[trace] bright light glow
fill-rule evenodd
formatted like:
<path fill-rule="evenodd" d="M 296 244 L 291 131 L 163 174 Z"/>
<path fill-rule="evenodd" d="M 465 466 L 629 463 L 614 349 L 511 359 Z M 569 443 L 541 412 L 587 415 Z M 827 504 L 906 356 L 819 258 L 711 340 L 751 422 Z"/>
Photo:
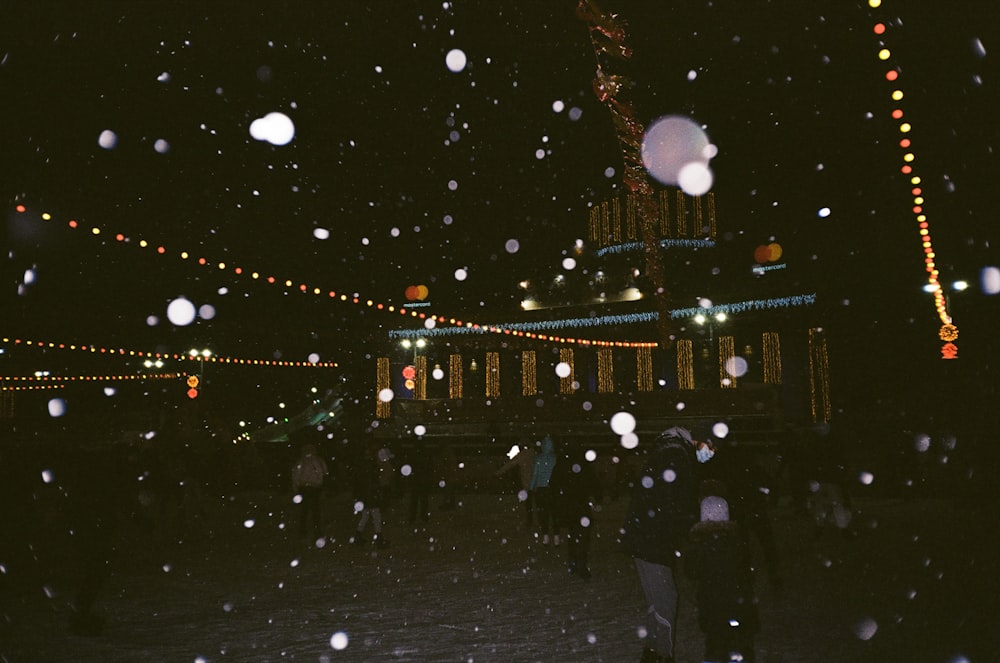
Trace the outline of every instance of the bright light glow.
<path fill-rule="evenodd" d="M 612 416 L 609 423 L 612 430 L 617 435 L 622 436 L 631 433 L 635 430 L 636 421 L 633 415 L 627 412 L 618 412 Z"/>
<path fill-rule="evenodd" d="M 464 70 L 467 64 L 467 56 L 461 49 L 451 49 L 446 55 L 445 62 L 448 69 L 454 73 L 458 73 Z"/>
<path fill-rule="evenodd" d="M 291 142 L 295 134 L 295 128 L 291 119 L 285 114 L 278 112 L 271 112 L 261 118 L 256 119 L 251 123 L 249 131 L 253 138 L 277 146 L 285 145 Z"/>
<path fill-rule="evenodd" d="M 184 297 L 180 297 L 173 300 L 168 304 L 167 311 L 167 316 L 171 323 L 178 326 L 185 326 L 194 322 L 197 312 L 193 303 Z"/>

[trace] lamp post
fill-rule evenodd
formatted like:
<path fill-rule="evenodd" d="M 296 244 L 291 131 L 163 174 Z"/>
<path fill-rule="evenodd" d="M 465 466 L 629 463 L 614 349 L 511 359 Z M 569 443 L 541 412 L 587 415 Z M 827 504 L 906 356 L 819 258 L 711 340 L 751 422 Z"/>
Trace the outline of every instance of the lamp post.
<path fill-rule="evenodd" d="M 426 346 L 426 340 L 422 338 L 418 338 L 414 340 L 406 339 L 401 340 L 401 345 L 407 349 L 413 348 L 413 360 L 412 367 L 408 367 L 404 368 L 404 377 L 406 381 L 405 385 L 413 392 L 413 399 L 422 400 L 426 397 L 426 380 L 425 371 L 418 361 L 419 349 Z"/>
<path fill-rule="evenodd" d="M 414 340 L 406 339 L 401 340 L 401 345 L 405 348 L 413 348 L 414 366 L 416 363 L 419 348 L 422 348 L 426 346 L 426 340 L 423 338 L 418 338 Z"/>
<path fill-rule="evenodd" d="M 199 385 L 203 390 L 204 386 L 204 361 L 212 356 L 212 352 L 208 349 L 199 350 L 197 349 L 191 349 L 188 354 L 192 359 L 197 358 L 199 362 L 199 375 L 200 381 Z"/>
<path fill-rule="evenodd" d="M 723 323 L 727 318 L 727 314 L 723 312 L 719 312 L 709 317 L 699 313 L 693 317 L 694 322 L 700 325 L 708 324 L 710 345 L 714 340 L 714 327 L 715 323 Z"/>

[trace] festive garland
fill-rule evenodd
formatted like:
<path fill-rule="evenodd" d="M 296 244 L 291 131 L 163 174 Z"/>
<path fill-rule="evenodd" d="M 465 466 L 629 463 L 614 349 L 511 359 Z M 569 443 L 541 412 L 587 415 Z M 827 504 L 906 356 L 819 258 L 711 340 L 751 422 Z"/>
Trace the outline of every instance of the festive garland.
<path fill-rule="evenodd" d="M 301 283 L 296 286 L 293 280 L 267 276 L 222 262 L 215 263 L 204 257 L 193 260 L 199 266 L 216 267 L 220 270 L 229 270 L 237 276 L 276 285 L 284 285 L 286 290 L 295 289 L 303 293 L 327 297 L 332 300 L 359 305 L 390 313 L 396 313 L 437 324 L 447 324 L 462 328 L 477 330 L 484 327 L 479 324 L 410 309 L 404 305 L 399 307 L 362 298 L 359 294 L 347 295 Z M 34 342 L 36 345 L 53 348 L 83 349 L 93 352 L 163 358 L 190 359 L 183 355 L 161 354 L 111 348 L 80 346 L 50 342 Z M 327 367 L 338 365 L 328 362 L 284 362 L 265 360 L 249 360 L 218 357 L 213 356 L 205 361 L 259 365 Z M 175 254 L 185 261 L 191 262 L 192 255 L 187 251 L 170 251 L 163 245 L 156 245 L 144 239 L 134 241 L 121 233 L 115 233 L 116 242 L 142 249 L 154 247 L 157 254 L 162 255 Z M 493 332 L 519 335 L 543 341 L 566 343 L 601 344 L 597 341 L 579 341 L 570 338 L 554 337 L 507 329 L 491 328 Z M 100 237 L 106 234 L 103 228 L 94 225 L 88 234 L 93 237 Z M 81 223 L 71 218 L 66 225 L 72 230 L 81 229 Z M 19 204 L 14 208 L 18 214 L 24 214 L 28 211 L 25 205 Z M 45 222 L 52 221 L 52 216 L 46 212 L 40 215 L 40 219 Z M 622 342 L 605 342 L 610 345 L 622 346 Z M 19 340 L 14 342 L 23 342 L 31 346 L 33 342 Z M 646 344 L 640 343 L 634 347 L 640 347 Z"/>
<path fill-rule="evenodd" d="M 186 373 L 160 373 L 156 374 L 141 374 L 107 375 L 98 376 L 94 375 L 62 376 L 0 376 L 0 384 L 9 381 L 17 383 L 26 382 L 55 382 L 59 383 L 70 382 L 97 382 L 128 381 L 154 379 L 174 379 L 186 376 Z"/>
<path fill-rule="evenodd" d="M 873 32 L 877 37 L 877 56 L 879 60 L 890 64 L 890 68 L 885 72 L 884 79 L 891 84 L 892 90 L 890 96 L 893 102 L 892 119 L 898 122 L 899 131 L 903 136 L 899 141 L 899 147 L 903 150 L 901 173 L 910 177 L 911 192 L 913 203 L 911 210 L 917 224 L 922 249 L 925 255 L 924 261 L 928 284 L 933 295 L 935 308 L 943 329 L 948 328 L 947 339 L 939 332 L 942 339 L 948 343 L 942 350 L 943 356 L 953 359 L 957 354 L 957 349 L 951 342 L 957 335 L 957 328 L 952 324 L 953 320 L 947 310 L 947 303 L 939 279 L 939 273 L 935 261 L 936 254 L 932 244 L 927 217 L 924 208 L 925 200 L 920 178 L 915 172 L 913 164 L 916 158 L 911 137 L 912 123 L 905 119 L 901 103 L 905 95 L 900 84 L 901 68 L 898 64 L 894 64 L 892 51 L 887 47 L 886 35 L 889 29 L 888 22 L 877 21 L 873 27 Z M 873 9 L 881 8 L 883 0 L 869 0 L 868 4 Z M 895 25 L 899 26 L 903 24 L 896 18 Z"/>
<path fill-rule="evenodd" d="M 654 312 L 530 323 L 508 323 L 493 325 L 485 325 L 384 304 L 369 299 L 362 301 L 360 295 L 347 296 L 300 283 L 297 287 L 300 292 L 327 296 L 331 299 L 362 305 L 382 311 L 407 315 L 428 322 L 431 326 L 422 330 L 406 330 L 390 331 L 390 337 L 405 338 L 451 335 L 497 333 L 556 343 L 622 347 L 656 347 L 660 343 L 650 342 L 607 341 L 548 335 L 536 332 L 540 330 L 563 328 L 589 328 L 613 325 L 626 325 L 654 321 L 662 323 L 664 315 L 669 319 L 689 317 L 697 313 L 709 314 L 717 312 L 735 313 L 750 310 L 814 304 L 816 294 L 766 300 L 758 300 L 706 308 L 683 309 L 679 311 Z M 159 353 L 89 345 L 82 345 L 4 337 L 3 342 L 43 348 L 76 350 L 103 354 L 244 365 L 325 368 L 338 367 L 337 362 L 285 361 L 226 357 L 214 355 L 204 357 L 173 353 Z M 261 277 L 260 273 L 218 263 L 219 270 L 232 269 L 234 274 L 279 285 L 280 280 L 272 276 Z M 124 234 L 118 233 L 115 238 L 119 243 L 133 244 Z M 207 258 L 198 258 L 195 262 L 203 266 L 214 266 Z M 103 229 L 96 226 L 91 229 L 90 236 L 103 235 Z M 80 223 L 72 219 L 66 224 L 73 229 L 80 229 Z M 142 249 L 153 245 L 143 239 L 135 243 Z M 283 281 L 285 288 L 295 288 L 294 281 L 287 279 Z M 169 252 L 160 244 L 155 251 L 163 256 Z M 26 206 L 18 204 L 15 209 L 19 213 L 26 213 Z M 191 257 L 187 251 L 177 253 L 185 261 Z M 41 216 L 43 221 L 50 221 L 52 216 L 45 212 Z M 454 327 L 437 328 L 435 324 L 450 324 Z M 672 242 L 703 241 L 709 240 L 667 240 Z"/>
<path fill-rule="evenodd" d="M 411 330 L 390 330 L 387 335 L 392 339 L 409 339 L 425 337 L 496 333 L 523 332 L 567 328 L 590 328 L 607 326 L 632 325 L 657 321 L 660 313 L 654 311 L 628 314 L 517 323 L 502 323 L 492 326 L 476 325 L 472 327 Z M 699 314 L 708 316 L 719 313 L 734 314 L 760 310 L 768 310 L 813 305 L 816 300 L 816 293 L 760 300 L 750 300 L 706 307 L 696 307 L 670 310 L 671 319 L 689 318 Z M 574 339 L 575 343 L 597 345 L 614 345 L 628 347 L 656 347 L 657 343 L 597 341 Z"/>
<path fill-rule="evenodd" d="M 43 349 L 61 349 L 88 352 L 92 354 L 118 355 L 131 357 L 181 361 L 195 361 L 211 363 L 259 366 L 301 367 L 320 368 L 334 368 L 339 365 L 335 362 L 285 361 L 257 359 L 246 359 L 213 355 L 209 356 L 171 353 L 162 353 L 87 345 L 68 344 L 49 341 L 40 341 L 10 337 L 3 337 L 2 342 Z"/>
<path fill-rule="evenodd" d="M 716 244 L 713 240 L 697 239 L 663 239 L 659 241 L 660 248 L 713 248 Z M 645 245 L 641 242 L 635 241 L 604 247 L 595 252 L 596 256 L 601 257 L 611 254 L 618 254 L 642 250 Z"/>
<path fill-rule="evenodd" d="M 714 315 L 718 313 L 735 314 L 750 311 L 794 307 L 814 304 L 816 300 L 816 293 L 799 295 L 761 300 L 751 300 L 729 304 L 724 304 L 708 307 L 695 307 L 671 310 L 671 317 L 675 319 L 691 317 L 700 314 L 707 316 Z"/>
<path fill-rule="evenodd" d="M 622 183 L 636 196 L 642 245 L 651 249 L 645 252 L 647 276 L 656 289 L 654 301 L 661 314 L 658 319 L 658 329 L 662 342 L 668 342 L 670 332 L 667 322 L 668 301 L 665 285 L 664 270 L 660 254 L 656 249 L 657 238 L 654 227 L 659 216 L 659 207 L 642 158 L 641 149 L 645 126 L 637 117 L 632 100 L 628 98 L 627 92 L 633 82 L 619 71 L 620 64 L 632 58 L 632 47 L 626 43 L 627 23 L 616 14 L 603 11 L 594 0 L 579 0 L 576 11 L 577 17 L 587 24 L 597 66 L 592 88 L 599 101 L 605 105 L 611 116 L 623 157 Z"/>

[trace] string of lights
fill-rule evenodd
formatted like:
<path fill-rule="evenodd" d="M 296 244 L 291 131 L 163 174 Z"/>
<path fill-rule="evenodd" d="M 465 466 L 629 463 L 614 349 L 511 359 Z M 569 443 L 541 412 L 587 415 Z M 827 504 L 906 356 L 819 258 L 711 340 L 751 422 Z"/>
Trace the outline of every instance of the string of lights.
<path fill-rule="evenodd" d="M 0 383 L 11 382 L 17 384 L 42 382 L 40 383 L 55 382 L 61 383 L 72 382 L 108 382 L 165 379 L 176 379 L 187 375 L 183 373 L 158 373 L 154 374 L 95 375 L 55 376 L 51 375 L 43 376 L 6 376 L 0 375 Z"/>
<path fill-rule="evenodd" d="M 485 326 L 451 317 L 440 316 L 408 307 L 382 303 L 363 298 L 357 293 L 350 295 L 301 283 L 288 279 L 283 279 L 223 262 L 214 262 L 205 257 L 193 258 L 191 253 L 185 250 L 168 250 L 164 244 L 151 243 L 145 239 L 134 240 L 118 232 L 114 238 L 119 243 L 144 249 L 151 248 L 159 255 L 176 255 L 182 260 L 206 267 L 214 267 L 223 271 L 230 271 L 236 276 L 260 282 L 282 286 L 287 290 L 297 290 L 303 293 L 326 297 L 330 300 L 361 305 L 378 310 L 424 320 L 426 325 L 446 324 L 480 333 L 495 333 L 510 334 L 538 340 L 569 344 L 577 343 L 601 345 L 601 341 L 583 340 L 519 331 L 491 326 Z M 263 364 L 264 360 L 231 360 L 238 363 L 257 363 L 262 365 L 298 365 L 294 363 L 272 362 Z M 101 237 L 110 234 L 98 225 L 90 228 L 90 236 Z M 80 229 L 83 225 L 75 219 L 70 219 L 66 225 L 71 229 Z M 31 218 L 25 205 L 19 203 L 14 210 Z M 642 344 L 630 344 L 622 342 L 603 342 L 609 345 L 638 347 Z M 50 222 L 53 216 L 45 211 L 39 217 L 42 222 Z M 305 362 L 301 364 L 322 367 L 329 365 L 322 362 Z M 119 352 L 116 350 L 102 349 L 106 352 Z"/>
<path fill-rule="evenodd" d="M 669 238 L 659 240 L 658 245 L 662 248 L 713 248 L 716 244 L 714 240 L 706 239 L 670 239 Z M 644 249 L 644 244 L 638 241 L 634 241 L 603 247 L 595 252 L 596 256 L 601 257 L 606 255 L 619 254 L 638 251 Z"/>
<path fill-rule="evenodd" d="M 62 383 L 57 384 L 29 385 L 6 385 L 0 384 L 0 391 L 8 392 L 15 391 L 33 391 L 40 390 L 63 389 L 66 385 Z M 4 378 L 0 378 L 1 381 Z"/>
<path fill-rule="evenodd" d="M 586 339 L 541 333 L 545 330 L 563 328 L 579 329 L 660 321 L 660 313 L 656 311 L 630 314 L 521 323 L 482 324 L 436 315 L 367 299 L 363 301 L 359 295 L 348 295 L 303 284 L 296 286 L 301 292 L 327 296 L 332 299 L 424 320 L 424 328 L 419 330 L 390 330 L 390 338 L 407 338 L 467 334 L 502 334 L 562 344 L 635 348 L 642 347 L 659 347 L 659 342 L 610 341 L 595 339 Z M 691 317 L 699 313 L 705 315 L 800 306 L 816 303 L 814 293 L 762 300 L 754 300 L 717 305 L 709 308 L 698 307 L 669 310 L 670 319 Z M 102 354 L 111 354 L 179 360 L 200 359 L 177 353 L 157 353 L 89 345 L 83 345 L 4 338 L 4 342 L 23 343 L 28 346 L 78 350 Z M 329 368 L 338 366 L 336 362 L 290 361 L 236 358 L 212 355 L 201 359 L 209 362 L 244 365 Z M 220 270 L 232 269 L 234 274 L 272 284 L 283 283 L 285 288 L 295 288 L 295 281 L 288 279 L 281 281 L 273 276 L 263 276 L 257 271 L 249 272 L 240 267 L 230 267 L 220 261 L 217 265 Z M 115 236 L 117 241 L 130 244 L 135 243 L 120 233 Z M 205 267 L 212 264 L 207 258 L 197 258 L 194 262 Z M 90 230 L 93 236 L 105 235 L 104 230 L 96 226 Z M 142 238 L 136 243 L 143 248 L 154 246 Z M 191 256 L 186 250 L 177 253 L 184 260 L 190 260 Z M 79 222 L 71 219 L 67 225 L 74 229 L 81 227 Z M 160 244 L 155 250 L 160 254 L 167 254 L 167 249 Z M 24 205 L 18 204 L 15 209 L 22 214 L 28 211 Z M 44 213 L 40 216 L 43 221 L 51 221 L 51 214 Z M 447 324 L 453 326 L 438 328 L 436 324 Z"/>
<path fill-rule="evenodd" d="M 877 58 L 888 66 L 884 76 L 891 89 L 890 96 L 892 102 L 891 118 L 897 122 L 901 137 L 898 144 L 902 152 L 902 165 L 899 169 L 903 175 L 908 176 L 911 187 L 912 203 L 911 211 L 916 222 L 924 260 L 928 289 L 932 293 L 936 312 L 942 324 L 940 335 L 942 340 L 949 342 L 957 338 L 957 330 L 947 309 L 947 303 L 939 279 L 939 271 L 935 263 L 936 254 L 932 243 L 927 215 L 924 208 L 925 201 L 921 178 L 915 171 L 916 156 L 912 139 L 913 125 L 905 116 L 902 103 L 905 96 L 901 82 L 902 69 L 887 44 L 890 31 L 890 23 L 893 27 L 902 26 L 898 19 L 894 22 L 877 20 L 872 29 L 877 38 Z M 882 8 L 882 0 L 869 0 L 868 5 L 875 10 Z"/>
<path fill-rule="evenodd" d="M 388 332 L 389 338 L 400 339 L 436 336 L 449 336 L 469 334 L 514 333 L 523 332 L 526 337 L 529 331 L 562 328 L 587 328 L 622 325 L 632 325 L 657 320 L 659 313 L 654 311 L 626 314 L 517 323 L 513 322 L 487 326 L 478 326 L 462 328 L 452 328 L 408 330 L 392 330 Z M 815 304 L 816 293 L 759 300 L 748 300 L 705 307 L 693 307 L 671 310 L 670 315 L 672 319 L 692 318 L 696 315 L 712 316 L 720 313 L 733 314 L 751 311 L 794 307 Z M 628 347 L 658 347 L 658 342 L 646 342 L 606 341 L 584 339 L 566 339 L 559 337 L 533 335 L 538 338 L 572 342 L 581 345 Z"/>
<path fill-rule="evenodd" d="M 339 365 L 335 362 L 323 362 L 251 359 L 199 354 L 161 353 L 91 345 L 82 345 L 49 341 L 40 341 L 15 337 L 3 337 L 1 341 L 31 348 L 69 350 L 104 355 L 116 355 L 129 357 L 179 361 L 194 361 L 221 364 L 256 366 L 305 367 L 318 368 L 333 368 Z"/>

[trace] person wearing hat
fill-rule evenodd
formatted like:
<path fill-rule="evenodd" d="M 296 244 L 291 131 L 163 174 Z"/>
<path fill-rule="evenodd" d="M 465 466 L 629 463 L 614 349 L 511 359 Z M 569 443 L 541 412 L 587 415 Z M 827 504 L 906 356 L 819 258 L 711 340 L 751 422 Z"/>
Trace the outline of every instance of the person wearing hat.
<path fill-rule="evenodd" d="M 696 597 L 699 627 L 705 635 L 705 654 L 703 660 L 707 663 L 716 663 L 736 660 L 754 662 L 754 635 L 759 629 L 759 619 L 754 592 L 754 584 L 748 548 L 737 523 L 729 521 L 729 505 L 723 497 L 709 494 L 700 502 L 701 521 L 693 526 L 685 558 L 685 572 L 697 581 Z"/>
<path fill-rule="evenodd" d="M 644 457 L 640 458 L 640 471 L 634 486 L 631 501 L 622 532 L 622 546 L 633 558 L 648 606 L 646 646 L 639 663 L 673 663 L 678 596 L 674 573 L 681 549 L 693 524 L 698 521 L 698 479 L 696 472 L 698 461 L 706 462 L 713 452 L 709 446 L 693 439 L 689 430 L 680 426 L 667 429 L 657 437 Z"/>

